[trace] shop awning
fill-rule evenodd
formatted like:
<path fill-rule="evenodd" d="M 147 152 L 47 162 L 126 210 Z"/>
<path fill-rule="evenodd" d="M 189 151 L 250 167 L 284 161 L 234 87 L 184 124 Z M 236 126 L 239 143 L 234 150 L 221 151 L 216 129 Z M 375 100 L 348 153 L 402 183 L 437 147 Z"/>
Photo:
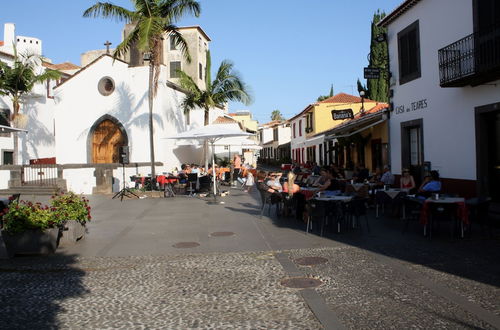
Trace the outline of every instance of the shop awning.
<path fill-rule="evenodd" d="M 369 128 L 380 124 L 384 122 L 388 119 L 387 113 L 387 109 L 383 109 L 383 110 L 373 113 L 366 114 L 362 116 L 355 118 L 340 125 L 326 132 L 325 133 L 325 140 L 332 140 L 334 139 L 348 137 L 365 130 Z"/>

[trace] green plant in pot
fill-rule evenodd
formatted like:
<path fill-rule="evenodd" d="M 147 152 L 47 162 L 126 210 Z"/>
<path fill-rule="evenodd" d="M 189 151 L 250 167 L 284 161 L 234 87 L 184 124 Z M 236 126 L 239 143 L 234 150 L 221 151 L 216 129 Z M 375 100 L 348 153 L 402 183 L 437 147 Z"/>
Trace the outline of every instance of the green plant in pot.
<path fill-rule="evenodd" d="M 3 223 L 2 236 L 8 251 L 10 255 L 21 254 L 44 254 L 53 253 L 57 247 L 57 241 L 61 220 L 53 208 L 43 204 L 21 201 L 17 202 L 13 201 L 7 208 L 3 210 Z"/>
<path fill-rule="evenodd" d="M 80 239 L 84 236 L 86 230 L 85 226 L 87 222 L 91 220 L 89 200 L 83 196 L 71 192 L 66 193 L 59 193 L 51 197 L 51 206 L 59 219 L 63 229 L 60 243 L 64 244 L 67 243 L 73 243 Z"/>

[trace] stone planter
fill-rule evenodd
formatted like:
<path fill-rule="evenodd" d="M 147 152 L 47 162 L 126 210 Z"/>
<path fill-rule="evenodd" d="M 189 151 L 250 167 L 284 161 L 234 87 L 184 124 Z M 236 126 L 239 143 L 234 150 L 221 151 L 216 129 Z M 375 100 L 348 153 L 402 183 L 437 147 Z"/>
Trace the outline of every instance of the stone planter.
<path fill-rule="evenodd" d="M 9 255 L 12 256 L 21 254 L 36 255 L 44 255 L 54 253 L 57 248 L 57 242 L 59 234 L 59 228 L 51 228 L 43 231 L 39 230 L 30 230 L 17 234 L 12 235 L 2 230 L 2 237 Z"/>
<path fill-rule="evenodd" d="M 83 239 L 86 231 L 86 227 L 79 222 L 74 220 L 68 220 L 61 231 L 61 235 L 59 240 L 59 244 L 64 245 L 70 245 L 75 244 L 78 240 Z"/>

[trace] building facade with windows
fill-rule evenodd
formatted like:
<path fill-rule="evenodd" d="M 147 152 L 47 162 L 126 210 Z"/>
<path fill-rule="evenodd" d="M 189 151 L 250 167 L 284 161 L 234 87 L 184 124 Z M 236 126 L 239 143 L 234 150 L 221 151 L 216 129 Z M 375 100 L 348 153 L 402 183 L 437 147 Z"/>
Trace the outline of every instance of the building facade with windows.
<path fill-rule="evenodd" d="M 389 49 L 392 97 L 392 107 L 390 125 L 391 164 L 394 173 L 399 174 L 403 168 L 409 168 L 418 181 L 429 169 L 438 170 L 443 180 L 443 191 L 458 193 L 464 196 L 489 195 L 496 201 L 500 201 L 500 114 L 500 3 L 496 0 L 407 0 L 382 20 L 379 25 L 389 28 L 387 35 Z M 443 12 L 451 19 L 443 21 Z"/>
<path fill-rule="evenodd" d="M 259 135 L 260 145 L 262 148 L 260 155 L 259 160 L 267 163 L 272 162 L 290 163 L 290 145 L 291 135 L 290 126 L 287 121 L 280 121 L 276 120 L 259 126 Z"/>
<path fill-rule="evenodd" d="M 327 99 L 309 105 L 297 115 L 289 119 L 292 134 L 291 149 L 292 158 L 293 162 L 301 164 L 308 162 L 315 162 L 321 165 L 325 165 L 333 163 L 337 163 L 334 146 L 335 141 L 331 139 L 328 141 L 324 138 L 332 129 L 353 117 L 361 111 L 375 107 L 378 103 L 372 100 L 344 93 L 339 93 Z"/>

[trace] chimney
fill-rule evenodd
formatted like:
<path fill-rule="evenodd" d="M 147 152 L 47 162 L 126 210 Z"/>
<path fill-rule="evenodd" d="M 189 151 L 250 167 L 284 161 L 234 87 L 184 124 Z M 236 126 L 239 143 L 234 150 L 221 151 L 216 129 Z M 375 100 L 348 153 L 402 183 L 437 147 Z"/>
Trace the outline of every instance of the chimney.
<path fill-rule="evenodd" d="M 13 47 L 16 43 L 15 34 L 15 24 L 13 23 L 5 23 L 4 26 L 4 48 L 7 52 L 12 53 L 13 53 Z"/>

